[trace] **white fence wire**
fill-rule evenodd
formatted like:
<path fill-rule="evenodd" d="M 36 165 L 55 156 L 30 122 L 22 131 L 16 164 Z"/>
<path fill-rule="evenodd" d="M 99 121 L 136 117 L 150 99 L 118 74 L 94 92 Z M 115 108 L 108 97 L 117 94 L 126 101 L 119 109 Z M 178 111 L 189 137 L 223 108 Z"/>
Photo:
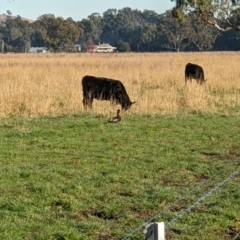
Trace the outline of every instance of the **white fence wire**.
<path fill-rule="evenodd" d="M 232 239 L 233 240 L 240 240 L 240 232 Z"/>
<path fill-rule="evenodd" d="M 240 167 L 228 177 L 221 182 L 216 186 L 213 188 L 208 192 L 199 198 L 198 198 L 196 202 L 195 202 L 187 208 L 184 210 L 174 218 L 166 224 L 166 228 L 167 228 L 172 225 L 172 223 L 184 216 L 186 213 L 190 213 L 193 208 L 194 208 L 208 197 L 210 196 L 221 187 L 227 182 L 232 179 L 237 175 L 240 173 Z"/>
<path fill-rule="evenodd" d="M 238 158 L 228 164 L 223 168 L 206 180 L 196 186 L 181 197 L 172 204 L 151 218 L 146 222 L 142 225 L 134 230 L 130 233 L 121 239 L 121 240 L 125 240 L 132 237 L 134 234 L 143 229 L 143 227 L 152 222 L 161 216 L 181 201 L 186 199 L 186 198 L 205 185 L 211 181 L 217 176 L 221 173 L 223 173 L 226 169 L 239 163 L 240 158 Z M 215 186 L 213 187 L 206 193 L 200 197 L 191 205 L 184 210 L 176 216 L 165 225 L 166 229 L 170 227 L 172 223 L 176 221 L 182 217 L 187 213 L 188 213 L 199 204 L 202 202 L 209 196 L 219 189 L 226 183 L 235 177 L 240 173 L 240 167 L 238 167 L 237 170 L 232 173 L 226 178 Z M 233 240 L 238 240 L 238 237 L 240 237 L 240 233 L 238 233 L 234 238 Z"/>

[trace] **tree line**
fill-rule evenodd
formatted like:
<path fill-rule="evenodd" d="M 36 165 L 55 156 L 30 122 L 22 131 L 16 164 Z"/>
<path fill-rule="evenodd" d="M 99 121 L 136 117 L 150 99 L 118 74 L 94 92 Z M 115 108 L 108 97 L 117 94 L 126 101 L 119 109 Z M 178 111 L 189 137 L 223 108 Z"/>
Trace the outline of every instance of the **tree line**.
<path fill-rule="evenodd" d="M 87 48 L 92 45 L 104 42 L 116 47 L 121 52 L 133 51 L 137 52 L 182 51 L 222 51 L 226 50 L 233 51 L 240 50 L 240 32 L 233 28 L 223 32 L 219 28 L 223 28 L 226 24 L 223 18 L 218 18 L 215 16 L 210 19 L 217 24 L 218 29 L 214 24 L 208 24 L 200 18 L 199 12 L 195 11 L 185 11 L 176 1 L 176 3 L 177 7 L 173 10 L 169 10 L 162 14 L 159 14 L 151 10 L 147 10 L 141 11 L 127 7 L 122 9 L 108 9 L 102 15 L 98 13 L 93 13 L 80 21 L 75 21 L 71 18 L 56 17 L 52 14 L 45 14 L 39 17 L 36 21 L 32 22 L 24 20 L 19 16 L 13 18 L 9 10 L 7 14 L 6 21 L 0 23 L 0 52 L 28 52 L 31 47 L 44 47 L 53 52 L 59 52 L 64 51 L 71 52 L 75 51 L 74 44 L 82 44 L 83 47 Z M 239 11 L 235 11 L 231 17 L 237 21 L 239 18 Z M 184 13 L 184 16 L 179 13 Z"/>

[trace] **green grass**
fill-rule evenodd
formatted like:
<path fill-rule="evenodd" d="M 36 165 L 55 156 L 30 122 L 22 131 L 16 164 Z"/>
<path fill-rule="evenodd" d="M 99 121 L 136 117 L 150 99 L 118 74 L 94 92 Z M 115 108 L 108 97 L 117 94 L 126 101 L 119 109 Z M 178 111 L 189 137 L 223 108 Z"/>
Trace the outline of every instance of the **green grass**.
<path fill-rule="evenodd" d="M 109 124 L 103 116 L 86 115 L 67 117 L 30 119 L 12 118 L 1 120 L 0 125 L 0 235 L 2 239 L 121 239 L 184 195 L 195 186 L 206 180 L 239 157 L 240 157 L 240 117 L 237 111 L 231 115 L 194 114 L 171 116 L 148 116 L 126 115 L 120 124 Z M 167 239 L 204 239 L 209 240 L 232 239 L 240 230 L 240 177 L 239 175 L 226 184 L 191 211 L 175 222 L 167 231 Z M 239 161 L 230 166 L 206 185 L 175 205 L 155 221 L 169 221 L 237 169 L 240 165 Z M 141 231 L 133 235 L 132 239 L 143 239 Z"/>

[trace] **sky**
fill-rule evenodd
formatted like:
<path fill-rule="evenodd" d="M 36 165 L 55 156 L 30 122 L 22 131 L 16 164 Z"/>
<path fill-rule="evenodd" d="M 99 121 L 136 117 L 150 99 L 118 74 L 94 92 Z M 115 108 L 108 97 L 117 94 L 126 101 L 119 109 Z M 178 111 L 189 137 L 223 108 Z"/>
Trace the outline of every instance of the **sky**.
<path fill-rule="evenodd" d="M 11 11 L 13 16 L 17 16 L 18 15 L 24 18 L 35 20 L 40 16 L 44 14 L 54 14 L 55 17 L 62 17 L 65 19 L 71 17 L 75 21 L 80 21 L 84 18 L 86 18 L 93 13 L 99 13 L 101 16 L 106 10 L 114 8 L 118 10 L 125 7 L 129 7 L 134 10 L 137 9 L 141 11 L 146 10 L 152 10 L 160 14 L 172 8 L 175 4 L 169 0 L 0 0 L 0 14 L 6 14 L 7 9 Z"/>

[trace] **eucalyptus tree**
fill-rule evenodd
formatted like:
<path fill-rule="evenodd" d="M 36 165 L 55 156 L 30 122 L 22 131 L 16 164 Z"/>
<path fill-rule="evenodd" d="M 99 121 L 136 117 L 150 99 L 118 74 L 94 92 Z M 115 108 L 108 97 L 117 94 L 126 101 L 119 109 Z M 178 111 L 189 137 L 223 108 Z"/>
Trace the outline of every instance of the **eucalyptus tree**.
<path fill-rule="evenodd" d="M 153 23 L 145 23 L 141 26 L 140 30 L 139 41 L 141 43 L 141 47 L 139 50 L 146 51 L 152 51 L 154 50 L 156 46 L 155 43 L 157 39 L 158 31 L 157 25 Z"/>
<path fill-rule="evenodd" d="M 103 30 L 101 35 L 101 39 L 112 44 L 117 45 L 121 42 L 128 43 L 133 51 L 146 51 L 154 48 L 152 44 L 156 39 L 157 34 L 157 30 L 158 14 L 153 11 L 145 10 L 142 12 L 136 9 L 134 10 L 128 7 L 119 10 L 115 9 L 109 9 L 103 13 Z"/>
<path fill-rule="evenodd" d="M 80 23 L 79 21 L 79 26 L 82 28 L 84 32 L 82 38 L 83 36 L 84 40 L 92 39 L 93 41 L 98 42 L 100 41 L 100 36 L 102 32 L 102 18 L 100 14 L 98 13 L 91 13 L 93 14 L 89 15 L 87 19 L 82 19 Z"/>
<path fill-rule="evenodd" d="M 189 42 L 189 37 L 191 33 L 192 29 L 191 28 L 190 20 L 188 19 L 187 18 L 181 21 L 172 17 L 171 11 L 170 10 L 160 15 L 160 22 L 158 26 L 159 30 L 160 38 L 162 39 L 161 42 L 162 47 L 167 50 L 179 52 L 185 50 L 187 46 L 191 44 L 190 40 Z"/>
<path fill-rule="evenodd" d="M 20 16 L 13 19 L 7 19 L 4 27 L 1 27 L 0 31 L 2 36 L 2 40 L 3 40 L 7 51 L 12 51 L 15 49 L 14 51 L 27 52 L 28 52 L 31 46 L 31 38 L 35 31 L 32 24 L 27 21 L 23 21 Z"/>
<path fill-rule="evenodd" d="M 118 45 L 118 47 L 117 47 L 119 52 L 130 52 L 131 50 L 130 44 L 128 42 L 124 42 L 120 41 Z"/>
<path fill-rule="evenodd" d="M 139 33 L 137 47 L 138 47 L 138 51 L 149 51 L 160 50 L 158 42 L 158 31 L 159 15 L 155 11 L 149 10 L 145 10 L 141 13 L 140 17 L 141 16 L 140 26 L 138 27 L 138 31 Z"/>
<path fill-rule="evenodd" d="M 147 10 L 145 9 L 141 14 L 142 18 L 147 22 L 149 23 L 156 24 L 159 22 L 159 14 L 156 12 L 152 10 Z"/>
<path fill-rule="evenodd" d="M 109 44 L 117 45 L 120 40 L 121 40 L 118 35 L 117 28 L 118 24 L 116 18 L 117 20 L 117 9 L 109 9 L 103 13 L 103 26 L 101 36 L 101 40 L 104 41 L 111 43 Z"/>
<path fill-rule="evenodd" d="M 39 17 L 36 24 L 38 25 L 37 34 L 38 32 L 39 37 L 41 37 L 46 47 L 50 50 L 54 52 L 59 52 L 63 48 L 67 47 L 72 47 L 74 41 L 78 40 L 82 33 L 81 29 L 78 27 L 77 23 L 70 18 L 64 20 L 62 17 L 56 17 L 52 14 L 46 14 Z"/>
<path fill-rule="evenodd" d="M 170 0 L 176 2 L 176 4 L 172 12 L 174 17 L 182 19 L 190 13 L 196 14 L 198 18 L 208 24 L 213 26 L 220 31 L 225 32 L 234 29 L 240 31 L 240 0 Z"/>
<path fill-rule="evenodd" d="M 144 22 L 144 20 L 142 16 L 142 12 L 138 10 L 134 10 L 128 7 L 125 7 L 125 8 L 118 10 L 118 13 L 116 18 L 117 24 L 117 35 L 119 40 L 121 41 L 128 42 L 131 46 L 132 50 L 133 48 L 134 50 L 141 41 L 140 38 L 140 34 L 142 26 Z"/>
<path fill-rule="evenodd" d="M 189 19 L 191 27 L 191 31 L 188 38 L 189 42 L 191 42 L 198 51 L 201 51 L 212 50 L 215 44 L 216 40 L 221 34 L 217 29 L 210 25 L 205 24 L 205 23 L 198 19 L 198 17 L 194 14 L 189 14 Z"/>

